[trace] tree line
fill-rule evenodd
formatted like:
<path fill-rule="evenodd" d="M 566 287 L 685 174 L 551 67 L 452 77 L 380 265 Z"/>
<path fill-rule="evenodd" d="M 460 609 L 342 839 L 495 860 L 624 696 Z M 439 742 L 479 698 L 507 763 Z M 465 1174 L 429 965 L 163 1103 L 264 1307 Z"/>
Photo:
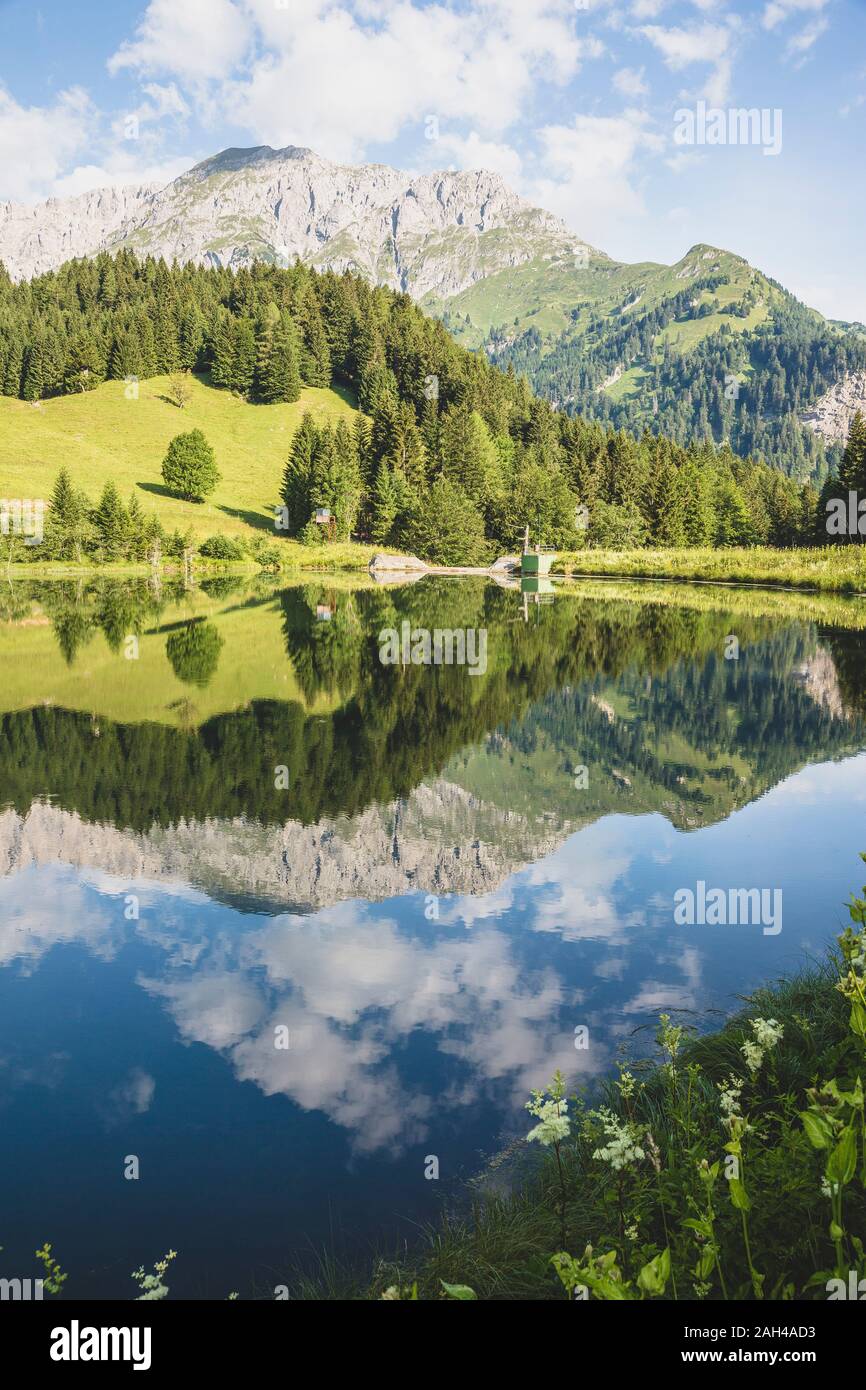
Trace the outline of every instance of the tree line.
<path fill-rule="evenodd" d="M 344 387 L 354 392 L 361 410 L 354 424 L 320 425 L 307 415 L 294 435 L 282 482 L 276 531 L 314 543 L 324 536 L 315 514 L 329 510 L 339 539 L 356 536 L 383 546 L 398 546 L 442 562 L 482 563 L 498 552 L 514 550 L 527 524 L 534 541 L 566 550 L 582 546 L 806 544 L 815 539 L 818 493 L 770 466 L 707 440 L 686 446 L 647 430 L 639 437 L 601 422 L 568 415 L 533 395 L 526 378 L 458 345 L 441 322 L 425 316 L 407 295 L 371 285 L 358 275 L 260 264 L 238 270 L 173 264 L 124 252 L 66 264 L 62 269 L 16 285 L 0 268 L 0 381 L 3 391 L 27 399 L 91 390 L 101 382 L 187 370 L 209 374 L 212 384 L 261 403 L 297 400 L 303 387 Z M 68 477 L 52 502 L 68 550 L 113 556 L 126 533 L 126 558 L 139 554 L 141 528 L 133 502 L 126 508 L 110 491 L 95 508 L 85 506 Z"/>

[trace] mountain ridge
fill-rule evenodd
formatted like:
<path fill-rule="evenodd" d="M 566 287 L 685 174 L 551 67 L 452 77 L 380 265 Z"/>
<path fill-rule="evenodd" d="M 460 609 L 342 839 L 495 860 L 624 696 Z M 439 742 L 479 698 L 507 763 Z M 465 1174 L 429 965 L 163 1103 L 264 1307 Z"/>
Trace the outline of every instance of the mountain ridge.
<path fill-rule="evenodd" d="M 33 207 L 0 202 L 0 257 L 13 279 L 28 278 L 55 268 L 71 257 L 127 248 L 173 260 L 238 267 L 258 259 L 289 265 L 297 257 L 314 267 L 356 271 L 419 299 L 432 291 L 458 293 L 495 268 L 518 265 L 539 253 L 602 256 L 566 229 L 564 222 L 516 195 L 498 174 L 477 170 L 410 175 L 384 164 L 340 165 L 303 148 L 258 146 L 249 150 L 232 148 L 207 158 L 159 189 L 151 185 L 100 189 L 66 200 L 53 198 Z"/>
<path fill-rule="evenodd" d="M 258 261 L 287 267 L 298 260 L 316 270 L 348 271 L 413 298 L 424 311 L 441 318 L 458 343 L 526 376 L 534 390 L 562 410 L 640 434 L 662 432 L 677 442 L 728 443 L 740 456 L 763 458 L 800 480 L 822 480 L 841 454 L 843 413 L 817 406 L 834 389 L 846 397 L 866 365 L 866 337 L 857 325 L 828 320 L 736 253 L 699 241 L 674 263 L 616 261 L 572 232 L 561 219 L 516 194 L 499 174 L 483 170 L 408 173 L 384 164 L 337 164 L 302 146 L 220 150 L 161 187 L 145 184 L 102 189 L 29 207 L 0 201 L 0 259 L 14 279 L 29 279 L 75 258 L 128 249 L 136 254 L 237 270 Z"/>

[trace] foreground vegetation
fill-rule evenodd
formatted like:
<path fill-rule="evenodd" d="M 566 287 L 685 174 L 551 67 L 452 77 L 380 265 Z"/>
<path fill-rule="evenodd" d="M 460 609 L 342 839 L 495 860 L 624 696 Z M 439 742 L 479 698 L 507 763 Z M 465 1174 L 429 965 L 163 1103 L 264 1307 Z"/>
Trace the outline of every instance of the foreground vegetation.
<path fill-rule="evenodd" d="M 717 1034 L 696 1037 L 661 1014 L 655 1059 L 623 1064 L 592 1107 L 580 1096 L 567 1097 L 559 1072 L 546 1092 L 534 1092 L 526 1106 L 535 1122 L 526 1139 L 541 1146 L 542 1160 L 505 1196 L 490 1190 L 491 1173 L 476 1182 L 471 1208 L 443 1218 L 408 1256 L 378 1259 L 373 1270 L 358 1276 L 329 1256 L 277 1296 L 316 1300 L 541 1299 L 769 1301 L 858 1299 L 866 1271 L 866 1121 L 863 1077 L 866 1070 L 866 896 L 848 906 L 852 923 L 838 939 L 840 952 L 825 966 L 759 989 Z M 144 1299 L 164 1299 L 170 1251 L 149 1276 L 143 1268 L 133 1273 Z M 36 1254 L 46 1270 L 46 1292 L 60 1294 L 66 1277 L 47 1244 Z"/>
<path fill-rule="evenodd" d="M 802 548 L 779 550 L 763 547 L 716 550 L 707 548 L 618 550 L 598 549 L 558 553 L 553 566 L 553 573 L 587 576 L 619 576 L 653 579 L 782 585 L 842 593 L 866 593 L 866 549 L 859 546 L 830 546 L 821 548 Z"/>
<path fill-rule="evenodd" d="M 469 1213 L 454 1215 L 430 1232 L 414 1259 L 380 1264 L 372 1281 L 341 1288 L 326 1266 L 327 1286 L 308 1281 L 306 1295 L 396 1298 L 538 1298 L 768 1300 L 857 1298 L 857 1282 L 866 1276 L 866 1123 L 864 1119 L 864 1074 L 866 1070 L 866 896 L 850 902 L 851 925 L 839 939 L 839 954 L 830 965 L 755 991 L 745 1009 L 716 1034 L 697 1038 L 662 1014 L 656 1039 L 659 1059 L 620 1067 L 618 1079 L 607 1081 L 599 1104 L 589 1108 L 581 1097 L 568 1098 L 559 1074 L 545 1093 L 535 1093 L 527 1106 L 537 1122 L 526 1138 L 541 1143 L 544 1159 L 511 1196 L 489 1195 L 481 1186 Z"/>

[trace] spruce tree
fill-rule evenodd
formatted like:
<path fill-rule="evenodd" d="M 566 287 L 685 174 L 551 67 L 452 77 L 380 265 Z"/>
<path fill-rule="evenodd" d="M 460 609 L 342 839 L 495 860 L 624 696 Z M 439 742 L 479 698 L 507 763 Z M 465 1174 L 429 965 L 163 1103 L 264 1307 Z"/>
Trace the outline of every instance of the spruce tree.
<path fill-rule="evenodd" d="M 94 519 L 99 546 L 105 560 L 114 561 L 123 559 L 126 547 L 128 518 L 115 483 L 110 479 L 105 485 L 94 514 Z"/>
<path fill-rule="evenodd" d="M 3 381 L 3 395 L 18 398 L 21 390 L 25 350 L 22 339 L 15 334 L 10 341 Z"/>
<path fill-rule="evenodd" d="M 299 399 L 301 389 L 296 336 L 290 317 L 285 313 L 273 331 L 266 360 L 260 369 L 257 395 L 260 400 L 267 403 L 293 402 Z"/>
<path fill-rule="evenodd" d="M 300 326 L 303 334 L 300 355 L 300 368 L 303 381 L 310 386 L 324 388 L 331 387 L 332 373 L 330 353 L 317 298 L 313 291 L 309 289 L 302 304 L 300 315 Z"/>
<path fill-rule="evenodd" d="M 37 339 L 27 352 L 23 375 L 21 397 L 26 401 L 36 401 L 42 398 L 44 385 L 43 365 L 44 361 L 44 353 L 42 341 Z"/>
<path fill-rule="evenodd" d="M 284 472 L 281 489 L 281 499 L 288 512 L 288 535 L 296 536 L 310 518 L 311 508 L 310 491 L 319 438 L 319 431 L 311 414 L 306 412 L 293 438 L 289 456 Z"/>
<path fill-rule="evenodd" d="M 127 557 L 132 561 L 138 562 L 145 558 L 147 541 L 147 525 L 143 510 L 136 493 L 132 492 L 127 508 L 126 542 L 127 550 Z"/>
<path fill-rule="evenodd" d="M 852 421 L 839 470 L 839 480 L 844 490 L 858 492 L 860 498 L 866 498 L 866 418 L 858 409 Z"/>
<path fill-rule="evenodd" d="M 251 393 L 255 377 L 256 361 L 256 344 L 253 323 L 249 318 L 241 318 L 234 322 L 234 356 L 231 385 L 234 390 L 245 397 Z"/>

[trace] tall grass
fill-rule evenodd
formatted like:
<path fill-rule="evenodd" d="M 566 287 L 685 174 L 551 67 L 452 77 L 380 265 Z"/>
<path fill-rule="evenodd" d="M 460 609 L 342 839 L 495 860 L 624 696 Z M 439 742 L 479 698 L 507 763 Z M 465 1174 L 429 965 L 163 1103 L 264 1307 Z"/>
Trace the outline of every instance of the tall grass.
<path fill-rule="evenodd" d="M 642 578 L 779 585 L 833 592 L 866 594 L 866 546 L 849 545 L 781 550 L 764 547 L 720 549 L 709 548 L 612 550 L 588 550 L 560 553 L 554 563 L 553 572 L 563 574 L 638 577 Z"/>

